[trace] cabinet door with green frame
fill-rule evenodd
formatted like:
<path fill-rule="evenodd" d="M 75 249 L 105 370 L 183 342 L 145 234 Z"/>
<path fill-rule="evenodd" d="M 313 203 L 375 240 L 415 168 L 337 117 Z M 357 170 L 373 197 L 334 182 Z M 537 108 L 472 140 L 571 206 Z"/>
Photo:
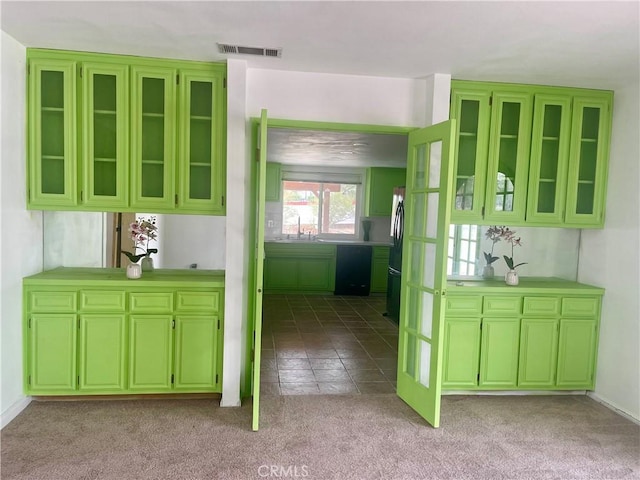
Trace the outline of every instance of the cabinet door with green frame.
<path fill-rule="evenodd" d="M 77 176 L 76 77 L 77 62 L 70 60 L 42 59 L 30 59 L 28 69 L 28 194 L 28 208 L 66 208 L 75 206 L 78 202 Z"/>
<path fill-rule="evenodd" d="M 482 318 L 482 330 L 480 364 L 480 374 L 479 385 L 483 387 L 500 388 L 515 387 L 517 383 L 520 333 L 520 320 L 516 318 Z"/>
<path fill-rule="evenodd" d="M 127 333 L 126 316 L 122 314 L 86 314 L 80 316 L 79 335 L 79 387 L 81 391 L 102 392 L 106 393 L 124 391 L 126 387 Z"/>
<path fill-rule="evenodd" d="M 128 206 L 129 156 L 129 89 L 128 66 L 86 62 L 82 64 L 82 128 L 83 178 L 81 196 L 84 205 L 91 207 L 102 207 L 106 209 Z"/>
<path fill-rule="evenodd" d="M 581 388 L 592 389 L 594 385 L 594 376 L 597 339 L 597 322 L 592 320 L 560 318 L 557 368 L 557 386 L 561 388 Z"/>
<path fill-rule="evenodd" d="M 535 96 L 534 105 L 528 189 L 528 197 L 526 218 L 527 223 L 548 224 L 561 224 L 564 220 L 567 174 L 571 124 L 571 98 L 567 95 L 539 94 Z"/>
<path fill-rule="evenodd" d="M 131 315 L 129 321 L 129 391 L 156 392 L 171 390 L 172 386 L 173 342 L 173 320 L 171 315 Z"/>
<path fill-rule="evenodd" d="M 490 103 L 491 91 L 486 88 L 461 87 L 452 89 L 451 117 L 458 120 L 458 126 L 456 138 L 455 181 L 453 210 L 451 216 L 452 222 L 471 223 L 482 219 L 484 203 L 487 162 L 488 139 L 490 127 Z"/>
<path fill-rule="evenodd" d="M 145 210 L 154 209 L 173 209 L 176 203 L 175 192 L 175 145 L 176 129 L 175 118 L 177 71 L 171 68 L 157 67 L 143 67 L 133 66 L 131 72 L 131 111 L 131 208 Z"/>
<path fill-rule="evenodd" d="M 73 314 L 33 314 L 28 321 L 28 363 L 27 388 L 30 394 L 49 394 L 75 390 L 77 386 L 76 363 L 77 341 L 77 316 Z"/>
<path fill-rule="evenodd" d="M 522 318 L 521 323 L 518 386 L 523 387 L 535 388 L 552 387 L 555 383 L 558 336 L 558 321 L 553 318 Z"/>
<path fill-rule="evenodd" d="M 217 363 L 218 355 L 217 348 L 218 318 L 214 316 L 196 316 L 178 315 L 175 320 L 176 324 L 175 331 L 175 380 L 174 385 L 176 390 L 187 390 L 192 391 L 201 389 L 209 392 L 217 386 Z"/>
<path fill-rule="evenodd" d="M 223 82 L 224 71 L 208 72 L 180 70 L 179 94 L 180 98 L 179 116 L 180 148 L 178 203 L 179 208 L 186 211 L 198 211 L 220 215 L 224 214 L 224 201 L 226 180 L 225 175 L 225 112 Z"/>
<path fill-rule="evenodd" d="M 590 227 L 596 227 L 604 225 L 604 211 L 606 196 L 606 189 L 611 121 L 611 92 L 605 92 L 598 96 L 594 95 L 574 97 L 573 108 L 566 209 L 565 222 L 573 226 Z"/>
<path fill-rule="evenodd" d="M 491 124 L 488 157 L 484 220 L 493 223 L 511 223 L 524 221 L 527 196 L 527 182 L 529 161 L 532 109 L 532 94 L 516 92 L 497 92 L 492 94 Z"/>

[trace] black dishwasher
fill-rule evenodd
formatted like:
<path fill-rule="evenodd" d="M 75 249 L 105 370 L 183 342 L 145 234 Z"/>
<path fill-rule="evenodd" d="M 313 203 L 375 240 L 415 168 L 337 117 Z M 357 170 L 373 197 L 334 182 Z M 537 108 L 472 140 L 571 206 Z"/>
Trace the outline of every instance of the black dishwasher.
<path fill-rule="evenodd" d="M 369 245 L 337 245 L 335 295 L 354 295 L 365 296 L 369 295 L 370 290 L 372 247 Z"/>

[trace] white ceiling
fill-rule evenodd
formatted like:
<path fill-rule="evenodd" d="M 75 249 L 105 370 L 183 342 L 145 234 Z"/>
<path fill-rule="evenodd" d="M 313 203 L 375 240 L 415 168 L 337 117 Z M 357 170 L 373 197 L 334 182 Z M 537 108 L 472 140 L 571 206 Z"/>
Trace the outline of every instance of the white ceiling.
<path fill-rule="evenodd" d="M 146 2 L 44 2 L 3 0 L 0 4 L 1 28 L 25 46 L 213 61 L 222 61 L 232 56 L 218 53 L 217 42 L 250 46 L 283 48 L 282 58 L 262 58 L 243 55 L 250 68 L 412 78 L 422 78 L 434 73 L 447 73 L 459 79 L 551 84 L 612 89 L 639 82 L 639 2 L 548 2 L 374 1 L 250 1 Z"/>

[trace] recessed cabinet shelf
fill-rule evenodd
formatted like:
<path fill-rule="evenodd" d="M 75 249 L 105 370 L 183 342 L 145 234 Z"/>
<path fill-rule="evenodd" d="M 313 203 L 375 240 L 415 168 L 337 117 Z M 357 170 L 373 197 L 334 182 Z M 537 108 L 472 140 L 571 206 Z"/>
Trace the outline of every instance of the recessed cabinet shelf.
<path fill-rule="evenodd" d="M 557 226 L 582 228 L 603 226 L 611 118 L 612 92 L 571 88 L 460 81 L 452 82 L 451 117 L 458 120 L 456 154 L 453 223 L 490 225 L 495 224 Z M 587 186 L 582 183 L 587 178 L 594 184 Z"/>
<path fill-rule="evenodd" d="M 223 215 L 225 190 L 226 103 L 224 85 L 226 67 L 222 64 L 52 50 L 27 49 L 29 94 L 28 163 L 29 191 L 28 208 L 50 210 L 121 211 Z M 197 164 L 198 172 L 191 171 Z"/>

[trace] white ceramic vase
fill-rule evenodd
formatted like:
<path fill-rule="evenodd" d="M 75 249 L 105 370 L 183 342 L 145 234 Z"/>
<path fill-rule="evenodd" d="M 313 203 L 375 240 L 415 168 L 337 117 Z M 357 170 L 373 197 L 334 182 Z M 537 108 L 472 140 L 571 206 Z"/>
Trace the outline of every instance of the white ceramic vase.
<path fill-rule="evenodd" d="M 141 277 L 142 273 L 142 266 L 136 263 L 131 263 L 127 266 L 126 270 L 126 274 L 127 278 L 132 279 L 138 279 Z"/>
<path fill-rule="evenodd" d="M 517 271 L 513 270 L 509 270 L 505 275 L 505 283 L 508 285 L 514 286 L 519 284 L 519 277 Z"/>

